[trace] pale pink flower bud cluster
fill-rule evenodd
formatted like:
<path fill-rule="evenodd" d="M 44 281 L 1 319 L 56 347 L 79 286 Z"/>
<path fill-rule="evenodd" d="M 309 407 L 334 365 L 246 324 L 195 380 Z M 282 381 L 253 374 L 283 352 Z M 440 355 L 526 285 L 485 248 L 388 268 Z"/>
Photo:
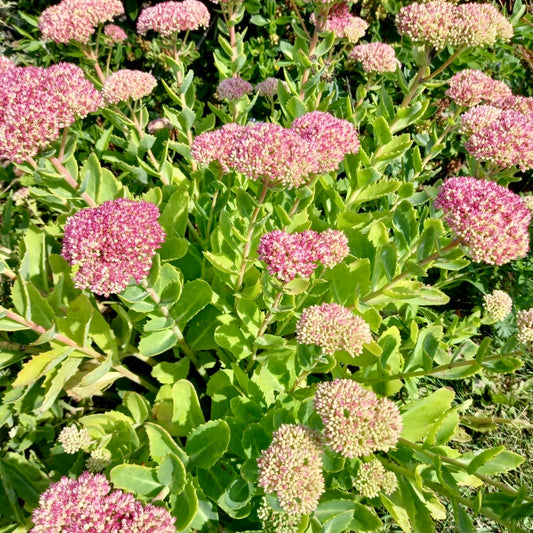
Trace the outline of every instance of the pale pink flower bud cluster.
<path fill-rule="evenodd" d="M 490 318 L 499 321 L 503 320 L 511 313 L 513 301 L 511 297 L 505 291 L 499 290 L 494 290 L 492 293 L 484 295 L 484 306 L 486 311 Z"/>
<path fill-rule="evenodd" d="M 112 43 L 120 43 L 124 42 L 127 38 L 127 34 L 121 27 L 114 24 L 107 24 L 104 28 L 104 35 L 109 38 Z"/>
<path fill-rule="evenodd" d="M 4 56 L 0 56 L 0 75 L 1 75 L 5 72 L 15 67 L 15 65 L 9 58 Z"/>
<path fill-rule="evenodd" d="M 500 265 L 526 255 L 529 249 L 529 225 L 531 221 L 531 214 L 520 197 L 508 189 L 493 182 L 472 177 L 455 177 L 445 180 L 440 188 L 434 206 L 443 210 L 445 220 L 451 229 L 469 249 L 469 254 L 474 261 Z"/>
<path fill-rule="evenodd" d="M 464 69 L 452 76 L 449 82 L 449 88 L 446 92 L 446 95 L 459 105 L 466 107 L 476 106 L 480 104 L 488 104 L 495 105 L 512 95 L 511 89 L 503 82 L 493 79 L 479 70 L 469 69 Z"/>
<path fill-rule="evenodd" d="M 331 382 L 323 382 L 318 385 L 314 400 L 315 410 L 320 416 L 324 426 L 323 433 L 326 443 L 335 451 L 346 457 L 351 458 L 366 456 L 375 451 L 388 451 L 396 445 L 403 427 L 403 423 L 399 410 L 395 404 L 386 398 L 378 398 L 374 392 L 362 388 L 357 382 L 347 379 L 337 379 Z"/>
<path fill-rule="evenodd" d="M 469 3 L 456 6 L 443 0 L 435 0 L 425 3 L 415 3 L 402 7 L 396 17 L 396 23 L 399 33 L 407 36 L 414 42 L 427 44 L 441 51 L 445 46 L 450 45 L 456 47 L 469 47 L 493 45 L 498 38 L 507 41 L 513 36 L 512 24 L 490 4 Z"/>
<path fill-rule="evenodd" d="M 82 289 L 88 288 L 97 294 L 107 296 L 112 293 L 121 293 L 133 277 L 137 283 L 144 279 L 150 270 L 153 256 L 164 240 L 165 234 L 158 221 L 159 211 L 155 205 L 144 201 L 135 201 L 121 198 L 108 201 L 95 208 L 85 209 L 68 218 L 65 226 L 62 255 L 71 265 L 78 265 L 78 269 L 74 276 L 76 287 Z"/>
<path fill-rule="evenodd" d="M 272 99 L 278 94 L 278 79 L 273 77 L 269 77 L 264 80 L 255 86 L 255 90 L 259 96 L 263 96 Z"/>
<path fill-rule="evenodd" d="M 88 471 L 93 472 L 97 472 L 101 471 L 108 466 L 111 462 L 111 452 L 105 448 L 97 448 L 90 453 L 90 457 L 86 461 L 85 466 Z"/>
<path fill-rule="evenodd" d="M 102 93 L 107 104 L 116 104 L 122 101 L 134 100 L 138 100 L 150 94 L 157 85 L 157 81 L 152 74 L 137 70 L 122 69 L 111 74 L 105 81 L 102 88 Z"/>
<path fill-rule="evenodd" d="M 470 135 L 476 132 L 480 132 L 490 127 L 499 120 L 502 112 L 501 108 L 490 105 L 477 105 L 461 115 L 461 121 L 460 132 L 466 135 Z"/>
<path fill-rule="evenodd" d="M 124 14 L 124 8 L 121 0 L 63 0 L 59 3 L 44 10 L 39 19 L 39 28 L 44 38 L 65 44 L 72 40 L 78 42 L 86 44 L 94 33 L 98 25 L 112 20 L 116 16 Z"/>
<path fill-rule="evenodd" d="M 263 498 L 257 511 L 257 515 L 262 524 L 262 533 L 297 533 L 299 528 L 299 524 L 301 520 L 301 514 L 290 514 L 283 512 L 277 511 L 270 506 L 264 497 Z"/>
<path fill-rule="evenodd" d="M 533 343 L 533 308 L 529 308 L 531 309 L 518 311 L 516 315 L 517 329 L 517 338 L 519 342 L 528 343 Z"/>
<path fill-rule="evenodd" d="M 377 73 L 394 72 L 401 65 L 396 57 L 394 48 L 385 43 L 379 42 L 372 42 L 374 43 L 363 44 L 355 46 L 349 55 L 354 60 L 362 63 L 363 70 L 368 73 Z"/>
<path fill-rule="evenodd" d="M 119 490 L 111 491 L 111 487 L 104 475 L 85 472 L 77 479 L 61 478 L 58 482 L 54 483 L 40 496 L 39 507 L 33 511 L 32 520 L 34 526 L 29 533 L 80 532 L 133 533 L 176 533 L 175 520 L 166 508 L 148 504 L 144 505 L 131 494 Z"/>
<path fill-rule="evenodd" d="M 309 514 L 315 510 L 325 485 L 322 469 L 323 444 L 320 435 L 307 427 L 291 424 L 283 424 L 273 435 L 271 444 L 262 454 L 257 462 L 259 471 L 258 483 L 264 489 L 267 494 L 275 492 L 281 507 L 287 514 Z"/>
<path fill-rule="evenodd" d="M 510 109 L 524 114 L 529 116 L 533 116 L 533 97 L 526 97 L 518 95 L 511 95 L 496 104 L 502 109 Z"/>
<path fill-rule="evenodd" d="M 238 100 L 245 95 L 253 93 L 253 86 L 247 81 L 239 77 L 232 77 L 220 81 L 216 90 L 216 97 L 220 100 L 228 99 L 229 102 Z"/>
<path fill-rule="evenodd" d="M 355 488 L 364 496 L 368 498 L 372 498 L 377 497 L 381 491 L 387 495 L 392 494 L 396 489 L 398 485 L 397 479 L 394 473 L 386 470 L 381 462 L 373 458 L 370 462 L 361 464 L 354 483 Z"/>
<path fill-rule="evenodd" d="M 325 303 L 309 307 L 303 310 L 302 314 L 296 325 L 296 341 L 302 344 L 314 344 L 320 347 L 325 354 L 333 355 L 337 351 L 344 350 L 354 357 L 362 353 L 364 344 L 369 344 L 372 340 L 370 328 L 367 322 L 362 318 L 354 314 L 348 309 L 335 303 Z"/>
<path fill-rule="evenodd" d="M 201 2 L 197 0 L 186 0 L 182 1 L 169 1 L 160 3 L 154 6 L 143 9 L 137 21 L 137 30 L 141 35 L 151 30 L 163 36 L 169 36 L 175 33 L 199 29 L 197 28 L 209 26 L 210 15 L 206 6 Z"/>
<path fill-rule="evenodd" d="M 338 39 L 344 39 L 350 43 L 355 43 L 364 36 L 368 27 L 368 23 L 360 17 L 355 16 L 350 13 L 350 8 L 346 2 L 341 2 L 337 4 L 334 4 L 329 13 L 326 20 L 324 29 L 328 31 L 332 31 Z"/>
<path fill-rule="evenodd" d="M 58 437 L 58 441 L 62 446 L 66 454 L 74 454 L 90 445 L 92 441 L 89 433 L 86 428 L 78 429 L 75 425 L 63 427 Z"/>
<path fill-rule="evenodd" d="M 527 196 L 523 196 L 522 199 L 527 208 L 531 211 L 533 211 L 533 195 L 525 195 Z"/>
<path fill-rule="evenodd" d="M 59 136 L 62 129 L 69 126 L 79 117 L 83 117 L 101 107 L 102 99 L 100 94 L 85 76 L 81 68 L 69 63 L 59 63 L 48 68 L 32 67 L 14 67 L 0 75 L 0 143 L 0 159 L 21 162 L 32 158 Z"/>
<path fill-rule="evenodd" d="M 275 230 L 262 236 L 258 248 L 259 260 L 264 261 L 270 274 L 285 282 L 292 281 L 297 275 L 308 279 L 320 263 L 329 269 L 342 262 L 349 253 L 348 240 L 343 232 L 331 229 L 319 234 L 312 230 L 296 233 L 288 233 L 282 230 Z"/>

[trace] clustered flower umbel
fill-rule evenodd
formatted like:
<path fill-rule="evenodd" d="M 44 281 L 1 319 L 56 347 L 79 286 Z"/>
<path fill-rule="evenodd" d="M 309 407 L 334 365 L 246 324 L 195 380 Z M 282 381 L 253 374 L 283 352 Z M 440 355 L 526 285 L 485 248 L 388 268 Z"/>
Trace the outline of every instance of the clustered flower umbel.
<path fill-rule="evenodd" d="M 86 428 L 78 429 L 75 425 L 63 427 L 58 437 L 58 441 L 62 446 L 66 454 L 74 454 L 90 445 L 92 441 L 89 433 Z"/>
<path fill-rule="evenodd" d="M 353 357 L 361 354 L 363 350 L 363 345 L 371 342 L 372 338 L 369 325 L 364 319 L 354 314 L 347 308 L 335 303 L 325 303 L 309 307 L 303 310 L 302 314 L 296 325 L 296 341 L 302 344 L 314 344 L 320 347 L 325 354 L 333 355 L 337 351 L 343 350 L 347 352 Z"/>
<path fill-rule="evenodd" d="M 116 104 L 122 101 L 134 100 L 138 100 L 150 94 L 158 83 L 152 74 L 138 70 L 122 69 L 111 74 L 105 81 L 102 88 L 102 93 L 106 102 L 110 104 Z"/>
<path fill-rule="evenodd" d="M 232 77 L 220 81 L 216 90 L 216 97 L 220 100 L 226 99 L 229 101 L 234 101 L 238 100 L 245 95 L 253 93 L 253 86 L 247 81 L 239 77 Z"/>
<path fill-rule="evenodd" d="M 6 159 L 10 161 L 21 162 L 32 158 L 45 148 L 54 140 L 58 138 L 62 129 L 69 126 L 78 118 L 82 118 L 102 107 L 102 99 L 100 94 L 85 76 L 82 69 L 71 63 L 60 63 L 47 68 L 35 67 L 14 67 L 0 74 L 0 147 L 0 159 Z"/>
<path fill-rule="evenodd" d="M 517 330 L 517 338 L 519 342 L 528 343 L 533 343 L 533 308 L 529 308 L 531 309 L 518 311 L 516 314 Z"/>
<path fill-rule="evenodd" d="M 288 188 L 297 187 L 309 180 L 312 174 L 327 172 L 337 169 L 346 154 L 359 151 L 359 140 L 354 126 L 346 120 L 337 118 L 327 113 L 316 111 L 303 115 L 295 120 L 291 128 L 284 128 L 278 124 L 268 123 L 253 123 L 243 126 L 233 123 L 227 124 L 218 130 L 202 133 L 192 142 L 191 151 L 194 158 L 201 166 L 217 161 L 224 173 L 233 170 L 239 172 L 254 180 L 263 180 L 283 185 Z"/>
<path fill-rule="evenodd" d="M 513 28 L 509 21 L 491 4 L 470 3 L 457 5 L 441 0 L 436 0 L 424 3 L 415 3 L 402 7 L 396 17 L 396 25 L 400 34 L 408 36 L 413 42 L 429 45 L 440 51 L 448 45 L 460 48 L 493 45 L 498 38 L 507 41 L 513 36 Z"/>
<path fill-rule="evenodd" d="M 107 24 L 104 28 L 104 35 L 109 38 L 112 43 L 120 43 L 124 42 L 127 38 L 127 34 L 121 27 L 114 24 Z"/>
<path fill-rule="evenodd" d="M 338 39 L 344 39 L 350 43 L 354 43 L 363 37 L 368 28 L 368 24 L 365 20 L 350 13 L 350 8 L 346 2 L 341 2 L 332 6 L 329 12 L 323 29 L 329 31 L 333 32 Z"/>
<path fill-rule="evenodd" d="M 65 226 L 62 255 L 71 265 L 77 265 L 78 269 L 74 276 L 76 287 L 82 289 L 88 288 L 97 294 L 108 296 L 112 293 L 121 293 L 133 277 L 138 284 L 146 277 L 150 269 L 153 256 L 164 240 L 165 234 L 157 220 L 159 216 L 159 210 L 154 204 L 144 201 L 135 201 L 121 198 L 108 201 L 95 208 L 85 209 L 68 218 Z"/>
<path fill-rule="evenodd" d="M 181 32 L 192 30 L 196 30 L 201 27 L 206 27 L 209 25 L 210 17 L 209 11 L 205 5 L 197 0 L 185 0 L 181 2 L 175 1 L 162 2 L 156 5 L 143 9 L 137 20 L 137 30 L 140 34 L 144 34 L 151 30 L 165 37 Z"/>
<path fill-rule="evenodd" d="M 529 225 L 531 221 L 531 214 L 520 197 L 508 189 L 493 182 L 472 177 L 454 177 L 444 181 L 435 200 L 435 207 L 443 210 L 445 220 L 451 229 L 468 248 L 470 257 L 476 262 L 484 262 L 489 264 L 500 265 L 525 256 L 529 249 Z"/>
<path fill-rule="evenodd" d="M 273 435 L 271 444 L 262 454 L 257 462 L 259 471 L 258 482 L 267 494 L 275 492 L 281 507 L 287 514 L 309 514 L 316 509 L 320 497 L 324 490 L 324 479 L 322 469 L 323 446 L 320 434 L 304 426 L 291 424 L 283 424 Z"/>
<path fill-rule="evenodd" d="M 0 75 L 9 70 L 13 68 L 15 68 L 15 64 L 7 57 L 3 56 L 0 56 Z"/>
<path fill-rule="evenodd" d="M 511 313 L 513 301 L 509 294 L 501 290 L 494 290 L 492 293 L 484 295 L 484 306 L 486 311 L 490 318 L 499 321 L 503 320 Z"/>
<path fill-rule="evenodd" d="M 102 470 L 108 466 L 111 462 L 111 452 L 105 448 L 98 448 L 90 452 L 90 457 L 86 461 L 85 466 L 88 471 L 93 472 L 98 472 Z"/>
<path fill-rule="evenodd" d="M 262 524 L 262 533 L 297 533 L 299 524 L 301 520 L 301 514 L 289 514 L 285 512 L 277 511 L 270 506 L 264 497 L 263 497 L 257 511 L 257 515 Z"/>
<path fill-rule="evenodd" d="M 258 255 L 260 260 L 265 262 L 269 273 L 284 282 L 292 281 L 298 275 L 305 278 L 309 278 L 320 263 L 330 269 L 341 261 L 349 254 L 348 239 L 342 231 L 329 229 L 321 233 L 311 230 L 295 233 L 289 233 L 282 230 L 275 230 L 262 236 L 258 248 Z"/>
<path fill-rule="evenodd" d="M 63 0 L 59 3 L 44 10 L 39 17 L 39 28 L 44 38 L 65 44 L 70 41 L 74 41 L 85 44 L 89 42 L 90 38 L 95 32 L 98 25 L 110 21 L 115 17 L 124 13 L 124 6 L 120 0 Z"/>
<path fill-rule="evenodd" d="M 397 479 L 394 473 L 386 470 L 382 463 L 377 459 L 373 459 L 369 462 L 363 463 L 360 467 L 354 482 L 355 488 L 364 496 L 368 498 L 373 498 L 377 496 L 382 492 L 388 495 L 393 493 L 396 489 L 398 485 Z"/>
<path fill-rule="evenodd" d="M 395 404 L 386 398 L 378 398 L 374 392 L 364 389 L 355 381 L 348 379 L 337 379 L 331 382 L 323 382 L 318 385 L 314 400 L 315 409 L 321 418 L 324 426 L 323 435 L 326 443 L 335 451 L 348 458 L 353 458 L 365 456 L 377 451 L 388 451 L 396 445 L 403 427 L 402 419 L 399 410 Z"/>
<path fill-rule="evenodd" d="M 266 79 L 259 83 L 255 86 L 255 90 L 258 95 L 261 96 L 272 99 L 278 94 L 278 79 L 273 77 L 267 77 Z"/>
<path fill-rule="evenodd" d="M 396 57 L 394 48 L 386 43 L 378 42 L 358 45 L 353 48 L 349 56 L 356 61 L 361 62 L 363 70 L 368 73 L 377 73 L 394 72 L 401 65 Z"/>
<path fill-rule="evenodd" d="M 54 483 L 40 496 L 39 505 L 33 512 L 32 519 L 34 526 L 29 533 L 95 532 L 116 533 L 175 533 L 175 520 L 166 508 L 142 503 L 135 499 L 133 495 L 119 490 L 111 491 L 111 486 L 104 475 L 84 472 L 76 480 L 65 477 Z"/>
<path fill-rule="evenodd" d="M 471 69 L 463 69 L 454 75 L 449 81 L 449 88 L 445 94 L 457 104 L 466 107 L 476 106 L 480 104 L 487 104 L 496 105 L 512 95 L 511 89 L 503 82 L 493 79 L 479 70 Z"/>

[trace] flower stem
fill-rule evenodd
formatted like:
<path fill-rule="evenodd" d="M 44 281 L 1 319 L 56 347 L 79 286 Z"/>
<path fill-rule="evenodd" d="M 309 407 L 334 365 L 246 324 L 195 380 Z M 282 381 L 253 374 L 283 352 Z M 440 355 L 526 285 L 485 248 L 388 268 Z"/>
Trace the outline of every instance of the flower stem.
<path fill-rule="evenodd" d="M 72 175 L 70 173 L 58 158 L 54 156 L 48 158 L 56 170 L 60 173 L 65 180 L 67 184 L 71 187 L 77 192 L 79 191 L 79 185 Z M 91 207 L 96 207 L 97 205 L 93 198 L 92 198 L 85 192 L 78 193 L 84 201 Z"/>
<path fill-rule="evenodd" d="M 460 48 L 453 53 L 444 63 L 433 72 L 426 77 L 421 80 L 421 83 L 424 83 L 433 79 L 446 69 L 466 48 Z"/>

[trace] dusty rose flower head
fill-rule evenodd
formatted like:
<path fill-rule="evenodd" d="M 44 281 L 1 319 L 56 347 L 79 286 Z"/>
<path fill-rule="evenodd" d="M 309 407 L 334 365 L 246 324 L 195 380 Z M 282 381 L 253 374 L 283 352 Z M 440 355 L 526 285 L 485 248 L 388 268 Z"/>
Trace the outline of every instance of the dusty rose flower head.
<path fill-rule="evenodd" d="M 258 461 L 259 476 L 258 483 L 268 493 L 275 492 L 282 508 L 287 514 L 309 514 L 316 509 L 320 496 L 324 491 L 324 479 L 322 471 L 322 462 L 323 448 L 320 435 L 314 431 L 304 426 L 289 424 L 283 424 L 273 435 L 271 444 L 262 454 Z"/>
<path fill-rule="evenodd" d="M 526 97 L 518 95 L 510 95 L 497 103 L 498 107 L 502 109 L 510 109 L 522 113 L 526 115 L 533 116 L 533 97 Z"/>
<path fill-rule="evenodd" d="M 481 71 L 472 69 L 464 69 L 454 75 L 449 82 L 449 88 L 445 94 L 456 103 L 465 107 L 470 107 L 482 104 L 489 104 L 496 105 L 511 95 L 511 89 L 503 82 L 492 79 Z"/>
<path fill-rule="evenodd" d="M 385 43 L 377 42 L 363 44 L 355 46 L 349 55 L 353 59 L 362 63 L 363 70 L 368 73 L 377 73 L 394 72 L 401 65 L 396 57 L 394 48 Z"/>
<path fill-rule="evenodd" d="M 506 292 L 499 290 L 494 290 L 492 293 L 484 295 L 484 306 L 487 313 L 493 320 L 501 321 L 511 313 L 512 309 L 512 298 Z"/>
<path fill-rule="evenodd" d="M 531 309 L 518 311 L 516 315 L 517 329 L 517 338 L 519 342 L 528 343 L 533 342 L 533 308 L 529 308 Z"/>
<path fill-rule="evenodd" d="M 353 124 L 346 120 L 337 118 L 327 112 L 313 111 L 296 118 L 291 125 L 291 129 L 304 139 L 313 145 L 313 149 L 317 152 L 318 160 L 315 173 L 326 173 L 337 169 L 347 154 L 354 154 L 358 152 L 360 145 L 357 132 Z"/>
<path fill-rule="evenodd" d="M 486 128 L 491 127 L 494 123 L 498 121 L 503 110 L 493 105 L 477 105 L 461 115 L 461 123 L 460 132 L 466 135 L 469 135 L 477 131 L 481 131 Z"/>
<path fill-rule="evenodd" d="M 238 77 L 236 78 L 228 78 L 220 81 L 216 90 L 216 97 L 220 100 L 226 99 L 229 101 L 234 101 L 238 100 L 245 95 L 253 93 L 253 86 L 247 81 Z"/>
<path fill-rule="evenodd" d="M 206 27 L 209 25 L 210 17 L 209 11 L 205 5 L 197 0 L 185 0 L 181 2 L 177 1 L 169 1 L 160 3 L 154 6 L 145 8 L 141 13 L 137 21 L 137 29 L 140 34 L 144 34 L 151 29 L 163 36 L 169 36 L 175 33 L 191 30 L 196 30 L 201 27 Z"/>
<path fill-rule="evenodd" d="M 39 19 L 39 27 L 44 38 L 65 44 L 72 40 L 82 43 L 87 43 L 99 24 L 111 21 L 114 17 L 124 13 L 124 8 L 121 0 L 63 0 L 59 3 L 44 10 Z"/>
<path fill-rule="evenodd" d="M 256 85 L 255 90 L 259 95 L 259 96 L 263 96 L 272 99 L 277 95 L 278 91 L 278 79 L 273 77 L 269 77 L 264 80 Z"/>
<path fill-rule="evenodd" d="M 111 492 L 111 487 L 104 475 L 85 472 L 76 479 L 62 478 L 57 483 L 53 483 L 40 497 L 39 506 L 33 511 L 32 520 L 34 526 L 29 533 L 85 532 L 132 533 L 175 533 L 175 520 L 165 508 L 148 504 L 144 505 L 131 494 L 117 490 Z"/>
<path fill-rule="evenodd" d="M 127 34 L 121 27 L 114 24 L 107 24 L 104 28 L 104 35 L 109 38 L 112 43 L 120 43 L 124 42 L 127 38 Z"/>
<path fill-rule="evenodd" d="M 531 219 L 531 214 L 520 197 L 508 189 L 493 182 L 472 177 L 454 177 L 444 181 L 435 200 L 435 207 L 443 210 L 445 220 L 451 229 L 469 249 L 469 254 L 474 261 L 500 265 L 525 256 L 529 249 L 529 226 Z"/>
<path fill-rule="evenodd" d="M 3 56 L 0 56 L 0 75 L 9 70 L 13 68 L 15 68 L 15 64 L 7 57 Z"/>
<path fill-rule="evenodd" d="M 0 96 L 0 159 L 19 162 L 32 158 L 59 136 L 61 129 L 69 126 L 77 119 L 97 110 L 102 104 L 101 96 L 89 80 L 85 78 L 82 69 L 70 63 L 59 63 L 48 68 L 32 67 L 17 67 L 10 69 L 1 75 Z"/>
<path fill-rule="evenodd" d="M 325 303 L 309 307 L 303 310 L 302 314 L 296 325 L 296 341 L 302 344 L 315 344 L 322 348 L 323 353 L 331 355 L 340 350 L 344 350 L 354 357 L 361 354 L 363 350 L 363 345 L 371 342 L 372 338 L 369 326 L 363 318 L 355 315 L 348 309 L 335 303 Z"/>
<path fill-rule="evenodd" d="M 63 427 L 58 437 L 58 440 L 67 454 L 74 454 L 90 445 L 92 441 L 89 433 L 86 428 L 78 429 L 75 425 Z"/>
<path fill-rule="evenodd" d="M 138 283 L 146 277 L 150 269 L 153 256 L 164 240 L 165 234 L 158 222 L 159 210 L 155 205 L 144 201 L 135 201 L 121 198 L 108 201 L 95 208 L 84 209 L 67 219 L 64 234 L 62 256 L 71 264 L 79 267 L 74 276 L 76 287 L 82 289 L 88 288 L 97 294 L 108 296 L 112 293 L 121 293 L 133 278 Z"/>
<path fill-rule="evenodd" d="M 326 442 L 333 450 L 348 458 L 365 456 L 375 451 L 387 451 L 395 446 L 403 428 L 402 418 L 396 405 L 386 398 L 379 399 L 374 392 L 362 388 L 357 382 L 347 379 L 337 379 L 331 382 L 323 382 L 318 385 L 314 400 L 315 409 L 321 418 L 324 426 L 323 434 Z"/>
<path fill-rule="evenodd" d="M 102 91 L 105 101 L 110 104 L 116 104 L 122 101 L 133 100 L 138 100 L 150 94 L 157 85 L 157 81 L 152 74 L 137 70 L 122 69 L 108 76 L 103 85 Z"/>
<path fill-rule="evenodd" d="M 263 533 L 297 533 L 299 528 L 298 527 L 301 520 L 301 514 L 290 514 L 277 511 L 270 506 L 264 496 L 257 511 L 258 518 L 261 520 Z"/>
<path fill-rule="evenodd" d="M 368 498 L 373 498 L 377 496 L 382 492 L 388 495 L 393 493 L 398 486 L 397 479 L 394 473 L 386 470 L 381 462 L 373 458 L 370 462 L 361 464 L 354 483 L 355 488 L 364 496 Z"/>
<path fill-rule="evenodd" d="M 364 36 L 368 27 L 368 23 L 360 17 L 355 16 L 350 13 L 350 8 L 346 2 L 334 3 L 330 10 L 326 20 L 324 29 L 333 32 L 338 39 L 345 39 L 350 43 L 354 43 Z"/>

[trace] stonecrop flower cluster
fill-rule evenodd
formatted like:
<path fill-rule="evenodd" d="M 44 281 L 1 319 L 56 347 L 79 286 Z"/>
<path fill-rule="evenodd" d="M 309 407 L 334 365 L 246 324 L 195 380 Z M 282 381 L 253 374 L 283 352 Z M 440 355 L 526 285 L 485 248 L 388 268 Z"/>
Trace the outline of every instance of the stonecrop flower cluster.
<path fill-rule="evenodd" d="M 368 28 L 368 24 L 365 20 L 350 13 L 350 8 L 346 2 L 334 3 L 329 12 L 324 26 L 324 30 L 333 32 L 338 39 L 343 39 L 350 43 L 355 43 L 364 36 Z"/>
<path fill-rule="evenodd" d="M 290 514 L 283 512 L 277 511 L 270 506 L 266 500 L 266 498 L 263 498 L 257 511 L 257 515 L 262 524 L 262 533 L 297 533 L 299 524 L 301 520 L 301 515 L 297 514 Z"/>
<path fill-rule="evenodd" d="M 77 265 L 78 269 L 74 276 L 76 287 L 82 289 L 88 288 L 97 294 L 108 296 L 112 293 L 121 293 L 133 277 L 138 284 L 146 277 L 150 269 L 153 256 L 164 240 L 166 234 L 158 222 L 159 212 L 157 206 L 148 202 L 121 198 L 108 201 L 95 208 L 84 209 L 67 219 L 64 232 L 62 255 L 71 265 Z"/>
<path fill-rule="evenodd" d="M 533 308 L 529 308 L 531 309 L 518 311 L 516 314 L 517 330 L 517 338 L 519 342 L 528 343 L 533 343 Z"/>
<path fill-rule="evenodd" d="M 88 43 L 90 39 L 100 24 L 111 21 L 114 17 L 124 14 L 124 4 L 119 0 L 63 0 L 59 3 L 44 10 L 39 17 L 39 28 L 44 38 L 65 44 L 71 41 L 75 41 L 84 44 Z"/>
<path fill-rule="evenodd" d="M 283 424 L 273 435 L 271 444 L 261 455 L 257 462 L 259 471 L 258 482 L 267 494 L 275 492 L 281 507 L 287 514 L 308 514 L 314 511 L 318 505 L 319 498 L 324 491 L 325 482 L 322 470 L 322 456 L 324 451 L 320 434 L 304 426 L 291 424 Z"/>
<path fill-rule="evenodd" d="M 361 62 L 363 70 L 368 73 L 377 73 L 394 72 L 401 65 L 396 57 L 395 50 L 388 44 L 380 42 L 372 42 L 374 43 L 363 44 L 355 46 L 350 53 L 349 56 L 356 61 Z"/>
<path fill-rule="evenodd" d="M 228 99 L 229 102 L 238 100 L 245 95 L 253 93 L 253 85 L 239 77 L 232 77 L 220 81 L 216 90 L 216 97 L 220 100 Z"/>
<path fill-rule="evenodd" d="M 102 93 L 106 102 L 110 104 L 116 104 L 122 101 L 137 100 L 149 95 L 157 85 L 157 81 L 152 74 L 138 70 L 122 69 L 111 74 L 105 81 L 102 88 Z"/>
<path fill-rule="evenodd" d="M 164 37 L 170 36 L 176 33 L 192 30 L 196 30 L 201 27 L 206 27 L 209 25 L 210 15 L 206 6 L 201 2 L 197 0 L 185 0 L 183 1 L 169 1 L 160 3 L 150 7 L 144 8 L 137 20 L 137 30 L 140 34 L 144 34 L 151 30 L 159 34 Z"/>
<path fill-rule="evenodd" d="M 9 58 L 4 56 L 0 56 L 0 75 L 1 75 L 7 71 L 15 67 L 15 65 Z"/>
<path fill-rule="evenodd" d="M 402 7 L 396 17 L 396 25 L 400 34 L 408 37 L 414 42 L 428 45 L 440 51 L 448 45 L 458 48 L 462 48 L 493 45 L 499 39 L 507 42 L 513 35 L 513 29 L 511 23 L 491 4 L 469 3 L 458 5 L 442 0 L 436 0 L 423 3 L 415 3 Z"/>
<path fill-rule="evenodd" d="M 397 479 L 394 473 L 386 470 L 382 463 L 377 459 L 373 459 L 369 462 L 363 463 L 360 467 L 354 482 L 355 488 L 364 496 L 368 498 L 373 498 L 377 496 L 382 492 L 388 495 L 393 493 L 396 489 L 398 485 Z"/>
<path fill-rule="evenodd" d="M 443 210 L 445 220 L 451 229 L 468 249 L 470 257 L 476 262 L 484 262 L 489 264 L 500 265 L 525 256 L 529 249 L 529 225 L 531 221 L 531 214 L 520 197 L 508 189 L 493 182 L 472 177 L 454 177 L 444 181 L 435 200 L 435 207 Z"/>
<path fill-rule="evenodd" d="M 374 392 L 364 389 L 355 381 L 348 379 L 337 379 L 331 382 L 323 382 L 318 384 L 314 399 L 315 410 L 321 418 L 324 426 L 323 436 L 327 445 L 345 457 L 352 458 L 366 456 L 376 451 L 388 451 L 396 445 L 403 427 L 402 417 L 396 405 L 386 398 L 378 398 Z"/>
<path fill-rule="evenodd" d="M 484 296 L 484 307 L 489 317 L 495 320 L 500 321 L 504 320 L 511 312 L 513 303 L 512 298 L 505 291 L 499 290 L 494 290 L 493 292 Z"/>
<path fill-rule="evenodd" d="M 266 79 L 259 83 L 255 86 L 255 90 L 259 96 L 262 96 L 267 98 L 272 99 L 278 94 L 278 79 L 273 77 L 267 77 Z"/>
<path fill-rule="evenodd" d="M 124 42 L 127 38 L 127 34 L 121 27 L 114 24 L 107 24 L 104 28 L 104 35 L 109 38 L 112 43 L 120 43 Z"/>
<path fill-rule="evenodd" d="M 53 483 L 40 497 L 39 506 L 33 512 L 32 521 L 34 526 L 29 533 L 103 532 L 108 533 L 175 533 L 175 520 L 165 508 L 148 504 L 144 505 L 131 494 L 119 490 L 111 491 L 111 486 L 104 475 L 84 472 L 77 479 L 61 478 L 57 483 Z"/>
<path fill-rule="evenodd" d="M 309 307 L 303 310 L 302 314 L 296 325 L 296 341 L 302 344 L 314 344 L 320 347 L 325 354 L 332 355 L 337 351 L 344 350 L 354 357 L 362 353 L 364 344 L 369 344 L 372 340 L 370 328 L 367 322 L 362 318 L 354 314 L 347 308 L 335 303 L 325 303 Z"/>
<path fill-rule="evenodd" d="M 331 268 L 342 261 L 349 253 L 347 236 L 341 231 L 329 229 L 321 233 L 310 230 L 292 234 L 281 230 L 275 230 L 262 236 L 258 248 L 258 255 L 260 260 L 265 262 L 269 273 L 284 282 L 288 282 L 299 276 L 306 278 L 310 277 L 319 264 Z"/>
<path fill-rule="evenodd" d="M 79 429 L 73 425 L 62 428 L 57 440 L 62 446 L 66 454 L 74 454 L 90 445 L 92 441 L 89 433 L 86 428 Z"/>
<path fill-rule="evenodd" d="M 512 95 L 511 89 L 503 82 L 493 79 L 479 70 L 471 69 L 464 69 L 453 75 L 449 82 L 449 89 L 446 91 L 446 95 L 459 105 L 466 107 L 472 107 L 481 104 L 485 104 L 496 105 Z"/>
<path fill-rule="evenodd" d="M 35 67 L 18 67 L 10 68 L 0 75 L 0 99 L 3 103 L 0 107 L 0 159 L 19 162 L 31 159 L 58 137 L 62 129 L 71 125 L 75 120 L 99 109 L 102 105 L 102 97 L 89 80 L 86 79 L 82 69 L 71 63 L 60 63 L 47 68 Z"/>

